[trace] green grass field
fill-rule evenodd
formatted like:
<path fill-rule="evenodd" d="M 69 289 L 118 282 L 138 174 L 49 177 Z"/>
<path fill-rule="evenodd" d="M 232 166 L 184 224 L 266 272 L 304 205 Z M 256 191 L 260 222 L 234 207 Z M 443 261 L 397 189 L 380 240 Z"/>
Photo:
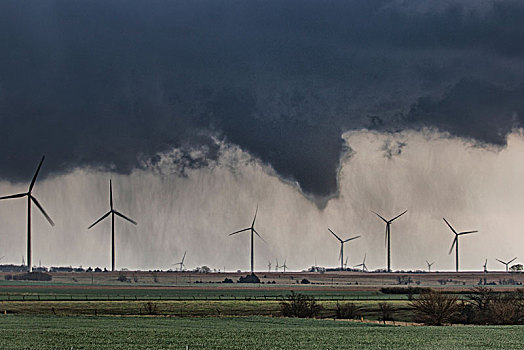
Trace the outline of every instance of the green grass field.
<path fill-rule="evenodd" d="M 232 318 L 179 318 L 157 317 L 67 317 L 45 316 L 4 316 L 0 316 L 0 349 L 7 349 L 101 349 L 186 349 L 186 345 L 191 349 L 284 349 L 288 350 L 301 349 L 360 349 L 364 348 L 379 349 L 521 349 L 524 341 L 524 326 L 472 327 L 457 326 L 453 327 L 383 326 L 331 320 L 289 319 L 262 317 Z"/>

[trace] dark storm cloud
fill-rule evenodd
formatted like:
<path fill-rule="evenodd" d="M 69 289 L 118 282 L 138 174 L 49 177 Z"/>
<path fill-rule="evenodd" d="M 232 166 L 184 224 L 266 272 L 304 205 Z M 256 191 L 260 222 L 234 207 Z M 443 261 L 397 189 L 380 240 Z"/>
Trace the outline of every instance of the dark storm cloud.
<path fill-rule="evenodd" d="M 297 181 L 305 192 L 323 197 L 335 193 L 337 168 L 344 145 L 340 134 L 347 130 L 366 128 L 391 131 L 429 126 L 487 143 L 505 144 L 506 133 L 521 125 L 524 91 L 524 5 L 516 1 L 446 1 L 436 6 L 430 1 L 209 1 L 41 1 L 33 4 L 7 0 L 0 3 L 0 176 L 13 180 L 28 180 L 41 153 L 49 154 L 46 171 L 63 172 L 78 166 L 106 167 L 125 174 L 138 166 L 137 158 L 154 157 L 155 153 L 177 147 L 182 150 L 205 144 L 209 158 L 217 156 L 210 136 L 218 136 L 238 145 L 269 164 L 283 177 Z M 193 161 L 188 155 L 181 166 L 205 166 L 205 160 Z M 391 155 L 402 152 L 397 146 Z"/>

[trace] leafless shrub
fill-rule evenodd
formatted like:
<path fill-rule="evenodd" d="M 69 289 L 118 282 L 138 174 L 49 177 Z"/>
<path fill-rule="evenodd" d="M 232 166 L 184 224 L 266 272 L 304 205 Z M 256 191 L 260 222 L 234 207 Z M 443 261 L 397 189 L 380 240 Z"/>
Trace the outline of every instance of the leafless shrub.
<path fill-rule="evenodd" d="M 281 310 L 282 316 L 289 317 L 310 318 L 315 317 L 319 314 L 323 307 L 317 303 L 314 297 L 305 295 L 300 293 L 296 293 L 292 291 L 286 298 L 286 301 L 281 302 Z"/>
<path fill-rule="evenodd" d="M 378 303 L 379 309 L 381 313 L 381 320 L 385 322 L 386 321 L 393 321 L 393 314 L 395 310 L 395 309 L 392 305 L 386 302 L 380 302 L 382 303 Z"/>
<path fill-rule="evenodd" d="M 422 322 L 428 325 L 435 325 L 439 326 L 448 323 L 452 323 L 457 318 L 459 311 L 459 305 L 457 296 L 440 293 L 440 292 L 433 291 L 429 293 L 422 294 L 417 298 L 411 301 L 409 305 L 414 309 L 415 315 L 415 321 Z"/>
<path fill-rule="evenodd" d="M 337 303 L 336 313 L 336 317 L 340 319 L 351 319 L 360 318 L 361 314 L 362 308 L 353 303 L 347 303 L 341 304 Z"/>

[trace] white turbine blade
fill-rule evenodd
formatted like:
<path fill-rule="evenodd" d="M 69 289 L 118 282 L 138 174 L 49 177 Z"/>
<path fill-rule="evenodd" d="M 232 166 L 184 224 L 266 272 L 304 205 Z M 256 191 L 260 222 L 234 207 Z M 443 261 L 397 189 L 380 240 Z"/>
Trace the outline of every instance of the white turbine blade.
<path fill-rule="evenodd" d="M 359 267 L 364 265 L 362 263 L 354 266 L 352 267 Z"/>
<path fill-rule="evenodd" d="M 381 219 L 385 222 L 387 223 L 388 221 L 383 217 L 377 213 L 373 211 L 370 211 L 375 214 Z"/>
<path fill-rule="evenodd" d="M 238 233 L 239 233 L 251 230 L 251 226 L 250 228 L 248 228 L 237 231 L 234 232 L 229 234 L 229 236 L 234 235 Z"/>
<path fill-rule="evenodd" d="M 329 228 L 328 227 L 329 232 L 330 232 L 341 242 L 343 242 L 343 240 L 337 235 Z"/>
<path fill-rule="evenodd" d="M 457 241 L 457 237 L 456 235 L 453 241 L 452 245 L 448 254 L 451 254 L 455 245 Z"/>
<path fill-rule="evenodd" d="M 453 231 L 453 233 L 457 234 L 457 232 L 455 230 L 444 217 L 443 219 L 451 230 Z"/>
<path fill-rule="evenodd" d="M 45 158 L 45 156 L 43 156 L 41 160 L 33 177 L 29 187 L 28 193 L 30 193 L 32 190 L 36 181 L 36 179 L 40 170 L 41 167 Z"/>
<path fill-rule="evenodd" d="M 105 214 L 99 219 L 87 228 L 89 229 L 91 228 L 101 221 L 107 217 L 111 214 L 111 211 Z"/>
<path fill-rule="evenodd" d="M 133 220 L 120 213 L 117 211 L 113 211 L 115 214 L 128 221 L 134 224 L 134 225 L 138 225 L 136 224 L 138 223 Z"/>
<path fill-rule="evenodd" d="M 395 217 L 389 221 L 391 223 L 392 222 L 406 213 L 407 213 L 408 210 L 405 210 L 405 211 Z"/>
<path fill-rule="evenodd" d="M 265 243 L 268 244 L 266 240 L 260 236 L 260 235 L 253 227 L 253 230 L 258 237 Z"/>
<path fill-rule="evenodd" d="M 505 265 L 506 265 L 506 262 L 502 261 L 503 260 L 496 259 L 496 260 Z"/>
<path fill-rule="evenodd" d="M 112 211 L 113 209 L 113 203 L 112 188 L 112 181 L 110 178 L 110 207 Z"/>
<path fill-rule="evenodd" d="M 458 233 L 458 235 L 463 235 L 473 233 L 477 233 L 478 231 L 479 230 L 475 230 L 473 231 L 467 231 Z"/>
<path fill-rule="evenodd" d="M 258 210 L 258 205 L 257 203 L 256 210 L 253 221 L 251 227 L 254 227 L 255 222 Z"/>
<path fill-rule="evenodd" d="M 32 196 L 30 197 L 33 202 L 38 208 L 51 225 L 51 226 L 55 226 L 54 222 L 52 220 L 35 197 Z"/>
<path fill-rule="evenodd" d="M 517 259 L 517 257 L 514 258 L 508 262 L 508 265 L 513 262 L 513 261 Z"/>
<path fill-rule="evenodd" d="M 345 243 L 347 242 L 358 238 L 362 236 L 359 236 L 361 235 L 357 236 L 347 239 L 344 241 L 342 242 Z"/>
<path fill-rule="evenodd" d="M 183 264 L 187 251 L 185 251 L 183 257 L 183 258 L 181 262 Z"/>
<path fill-rule="evenodd" d="M 389 223 L 386 224 L 385 240 L 385 248 L 387 245 L 387 240 L 389 232 Z"/>
<path fill-rule="evenodd" d="M 17 194 L 11 195 L 0 197 L 0 200 L 7 199 L 18 198 L 23 197 L 29 194 L 27 193 L 21 193 Z"/>

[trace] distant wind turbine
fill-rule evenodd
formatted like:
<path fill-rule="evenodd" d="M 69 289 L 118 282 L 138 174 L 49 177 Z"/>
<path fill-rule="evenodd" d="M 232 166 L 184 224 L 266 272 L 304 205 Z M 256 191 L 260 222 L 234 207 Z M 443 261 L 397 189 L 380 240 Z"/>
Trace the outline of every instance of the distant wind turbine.
<path fill-rule="evenodd" d="M 27 263 L 28 271 L 31 272 L 32 270 L 32 262 L 31 231 L 31 202 L 33 202 L 52 226 L 54 226 L 54 222 L 52 220 L 35 197 L 31 194 L 36 181 L 39 172 L 43 162 L 46 156 L 42 156 L 42 158 L 34 175 L 30 184 L 27 192 L 1 197 L 0 196 L 0 200 L 6 199 L 19 198 L 27 196 Z"/>
<path fill-rule="evenodd" d="M 358 238 L 362 236 L 358 235 L 360 236 L 357 236 L 343 240 L 334 232 L 330 229 L 328 227 L 329 232 L 335 237 L 336 237 L 339 242 L 340 242 L 340 252 L 339 256 L 341 265 L 341 270 L 344 270 L 344 259 L 343 261 L 344 256 L 343 252 L 344 244 L 345 243 Z"/>
<path fill-rule="evenodd" d="M 115 232 L 114 227 L 115 219 L 115 215 L 119 216 L 137 226 L 137 222 L 127 217 L 113 208 L 112 182 L 110 179 L 110 196 L 109 200 L 110 204 L 110 211 L 105 214 L 98 220 L 87 228 L 90 229 L 110 215 L 111 215 L 112 235 L 112 261 L 111 259 L 112 267 L 112 271 L 115 271 Z"/>
<path fill-rule="evenodd" d="M 367 271 L 368 271 L 367 267 L 365 263 L 366 257 L 367 254 L 365 254 L 364 258 L 362 263 L 354 266 L 355 267 L 359 267 L 361 266 L 362 268 L 362 272 Z"/>
<path fill-rule="evenodd" d="M 286 264 L 287 260 L 285 260 L 283 265 L 279 266 L 283 268 L 284 273 L 285 273 L 287 268 L 288 268 Z"/>
<path fill-rule="evenodd" d="M 387 272 L 391 272 L 391 223 L 395 220 L 403 215 L 408 211 L 406 209 L 404 212 L 389 220 L 387 220 L 376 212 L 372 211 L 375 214 L 386 223 L 385 244 L 387 244 Z"/>
<path fill-rule="evenodd" d="M 268 272 L 271 272 L 271 265 L 272 265 L 270 260 L 268 260 Z"/>
<path fill-rule="evenodd" d="M 183 257 L 181 261 L 177 263 L 173 264 L 175 265 L 179 265 L 179 271 L 183 271 L 184 269 L 184 262 L 187 251 L 185 251 L 183 255 Z"/>
<path fill-rule="evenodd" d="M 477 230 L 471 231 L 457 232 L 449 223 L 444 217 L 443 219 L 455 235 L 452 245 L 448 254 L 451 254 L 453 250 L 454 245 L 455 246 L 456 260 L 456 272 L 460 271 L 459 270 L 459 250 L 458 252 L 459 247 L 458 240 L 459 236 L 478 232 Z"/>
<path fill-rule="evenodd" d="M 229 236 L 231 236 L 242 232 L 249 231 L 251 232 L 251 274 L 254 274 L 254 234 L 256 234 L 261 240 L 265 242 L 265 241 L 256 230 L 254 227 L 258 210 L 258 203 L 257 205 L 253 221 L 251 227 L 250 227 L 230 233 Z"/>
<path fill-rule="evenodd" d="M 431 272 L 431 268 L 434 263 L 435 262 L 429 263 L 426 259 L 426 263 L 428 267 L 428 272 Z"/>
<path fill-rule="evenodd" d="M 503 260 L 496 259 L 496 260 L 505 265 L 506 271 L 507 272 L 509 272 L 509 267 L 508 269 L 509 264 L 513 262 L 513 261 L 517 259 L 517 257 L 516 257 L 511 260 L 507 262 L 501 261 Z"/>
<path fill-rule="evenodd" d="M 348 269 L 347 268 L 348 258 L 347 256 L 344 264 L 344 270 Z"/>
<path fill-rule="evenodd" d="M 488 259 L 485 259 L 485 264 L 483 265 L 484 273 L 487 273 L 488 272 L 487 267 L 487 265 Z"/>
<path fill-rule="evenodd" d="M 278 259 L 276 259 L 275 271 L 278 272 L 279 267 L 280 267 L 278 263 Z"/>

